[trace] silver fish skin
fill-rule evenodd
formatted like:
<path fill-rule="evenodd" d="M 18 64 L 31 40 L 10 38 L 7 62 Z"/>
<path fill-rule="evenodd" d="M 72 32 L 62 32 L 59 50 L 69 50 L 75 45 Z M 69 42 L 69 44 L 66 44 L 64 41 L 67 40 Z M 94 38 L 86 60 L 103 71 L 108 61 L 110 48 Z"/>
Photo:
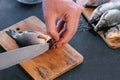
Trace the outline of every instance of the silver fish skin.
<path fill-rule="evenodd" d="M 120 1 L 117 1 L 113 2 L 109 2 L 101 5 L 96 8 L 93 12 L 89 20 L 90 23 L 93 24 L 95 24 L 98 20 L 99 22 L 99 20 L 103 13 L 109 10 L 115 9 L 119 9 L 120 11 Z"/>
<path fill-rule="evenodd" d="M 47 43 L 47 41 L 51 39 L 49 36 L 42 34 L 44 33 L 38 32 L 26 31 L 18 32 L 14 30 L 8 30 L 10 31 L 6 31 L 6 32 L 9 36 L 15 40 L 19 47 L 22 47 L 31 45 L 38 44 Z"/>
<path fill-rule="evenodd" d="M 96 7 L 94 8 L 98 7 L 98 6 L 110 1 L 111 0 L 88 0 L 86 4 L 83 6 L 88 7 Z"/>
<path fill-rule="evenodd" d="M 114 26 L 120 24 L 120 10 L 114 9 L 112 10 L 110 10 L 104 13 L 101 17 L 97 24 L 94 28 L 94 29 L 96 32 L 106 29 L 104 28 L 109 28 Z"/>

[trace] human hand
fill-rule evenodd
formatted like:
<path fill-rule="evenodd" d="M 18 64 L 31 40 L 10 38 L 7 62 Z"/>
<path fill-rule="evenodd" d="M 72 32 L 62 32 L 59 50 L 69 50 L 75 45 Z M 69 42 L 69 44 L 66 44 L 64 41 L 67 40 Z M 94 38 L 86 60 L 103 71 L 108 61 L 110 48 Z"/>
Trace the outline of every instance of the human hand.
<path fill-rule="evenodd" d="M 47 27 L 47 31 L 50 36 L 57 42 L 57 46 L 58 48 L 65 44 L 66 43 L 70 41 L 70 40 L 76 32 L 77 30 L 79 19 L 80 15 L 82 11 L 82 6 L 81 6 L 77 4 L 71 0 L 43 0 L 43 11 L 44 15 L 45 23 Z M 61 28 L 59 27 L 65 27 L 64 32 L 62 29 L 61 36 L 59 34 L 59 30 L 57 30 Z M 58 24 L 57 26 L 56 23 L 57 19 L 59 23 Z M 60 26 L 64 23 L 65 22 L 64 26 Z"/>

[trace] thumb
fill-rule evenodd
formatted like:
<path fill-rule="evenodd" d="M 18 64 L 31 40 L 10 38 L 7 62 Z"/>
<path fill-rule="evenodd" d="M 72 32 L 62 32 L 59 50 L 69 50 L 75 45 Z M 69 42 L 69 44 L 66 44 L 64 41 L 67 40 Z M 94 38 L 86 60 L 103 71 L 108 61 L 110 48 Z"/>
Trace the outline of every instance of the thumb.
<path fill-rule="evenodd" d="M 53 16 L 48 17 L 46 18 L 45 16 L 45 23 L 47 27 L 47 31 L 50 36 L 54 39 L 56 40 L 54 41 L 58 41 L 59 39 L 59 34 L 56 27 L 56 18 Z"/>

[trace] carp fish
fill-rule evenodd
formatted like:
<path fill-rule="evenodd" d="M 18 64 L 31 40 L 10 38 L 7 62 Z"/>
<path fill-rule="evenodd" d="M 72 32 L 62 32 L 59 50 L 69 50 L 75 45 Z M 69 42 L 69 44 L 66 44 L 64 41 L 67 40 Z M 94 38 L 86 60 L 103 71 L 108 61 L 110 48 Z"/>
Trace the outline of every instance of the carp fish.
<path fill-rule="evenodd" d="M 24 31 L 18 32 L 14 30 L 8 30 L 10 31 L 6 31 L 6 32 L 9 36 L 15 40 L 19 47 L 23 47 L 36 44 L 43 44 L 47 42 L 51 39 L 51 37 L 40 32 Z"/>
<path fill-rule="evenodd" d="M 88 7 L 95 7 L 95 8 L 105 3 L 111 1 L 109 0 L 87 0 L 86 4 L 83 6 Z"/>
<path fill-rule="evenodd" d="M 120 10 L 114 9 L 112 10 L 106 11 L 101 17 L 100 19 L 94 28 L 95 31 L 97 32 L 105 29 L 108 28 L 115 26 L 119 24 L 120 24 Z"/>
<path fill-rule="evenodd" d="M 119 9 L 120 11 L 120 1 L 117 1 L 113 2 L 109 2 L 101 5 L 96 8 L 93 12 L 89 20 L 90 23 L 92 24 L 96 24 L 99 20 L 103 13 L 109 10 L 115 9 Z"/>

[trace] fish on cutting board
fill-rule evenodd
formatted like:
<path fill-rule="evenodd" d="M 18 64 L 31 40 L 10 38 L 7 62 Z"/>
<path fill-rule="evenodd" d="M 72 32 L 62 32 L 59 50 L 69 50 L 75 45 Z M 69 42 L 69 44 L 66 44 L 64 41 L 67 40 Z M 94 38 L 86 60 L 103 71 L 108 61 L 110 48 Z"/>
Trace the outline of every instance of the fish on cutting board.
<path fill-rule="evenodd" d="M 118 25 L 117 25 L 111 28 L 105 33 L 105 37 L 109 42 L 114 43 L 120 43 L 120 24 Z"/>
<path fill-rule="evenodd" d="M 94 29 L 96 32 L 104 30 L 104 29 L 112 27 L 116 25 L 120 24 L 120 10 L 116 9 L 111 10 L 107 11 L 101 16 L 101 17 L 97 24 L 94 28 Z"/>
<path fill-rule="evenodd" d="M 51 38 L 51 37 L 40 32 L 24 31 L 18 32 L 14 30 L 8 30 L 10 31 L 6 31 L 6 32 L 10 37 L 14 39 L 19 46 L 19 47 L 23 47 L 36 44 L 43 44 L 48 42 Z"/>
<path fill-rule="evenodd" d="M 95 8 L 105 3 L 111 1 L 109 0 L 87 0 L 86 4 L 83 6 L 88 7 L 94 7 Z"/>
<path fill-rule="evenodd" d="M 120 11 L 120 1 L 116 1 L 114 2 L 110 2 L 103 4 L 99 6 L 95 9 L 90 17 L 89 21 L 91 24 L 95 24 L 99 21 L 100 17 L 104 14 L 103 13 L 109 10 L 115 9 L 119 9 Z"/>

